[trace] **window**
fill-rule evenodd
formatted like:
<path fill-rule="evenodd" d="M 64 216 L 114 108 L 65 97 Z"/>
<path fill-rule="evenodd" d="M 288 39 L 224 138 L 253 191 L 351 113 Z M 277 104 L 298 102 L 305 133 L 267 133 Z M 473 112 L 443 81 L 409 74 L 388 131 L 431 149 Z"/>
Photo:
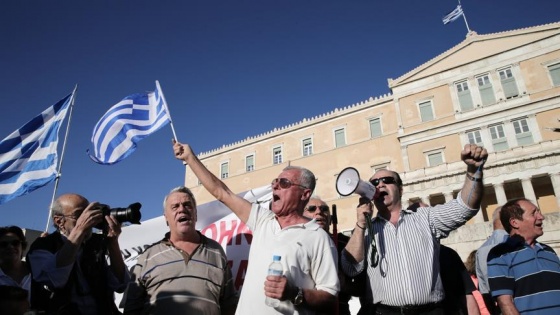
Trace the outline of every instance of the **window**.
<path fill-rule="evenodd" d="M 482 102 L 483 105 L 488 105 L 496 103 L 494 91 L 488 75 L 484 75 L 476 78 L 478 87 Z"/>
<path fill-rule="evenodd" d="M 228 178 L 229 172 L 229 163 L 227 162 L 225 162 L 221 164 L 221 178 L 224 179 Z"/>
<path fill-rule="evenodd" d="M 473 131 L 467 132 L 467 134 L 468 140 L 470 144 L 475 144 L 479 146 L 483 146 L 483 143 L 481 135 L 480 130 L 475 130 Z"/>
<path fill-rule="evenodd" d="M 273 150 L 273 164 L 278 164 L 282 163 L 282 148 L 280 147 L 275 147 Z"/>
<path fill-rule="evenodd" d="M 254 155 L 250 155 L 246 156 L 245 164 L 246 166 L 246 172 L 250 172 L 254 170 Z"/>
<path fill-rule="evenodd" d="M 388 163 L 385 163 L 374 165 L 371 166 L 371 173 L 373 174 L 379 170 L 380 170 L 384 169 L 389 170 L 390 162 L 386 162 Z"/>
<path fill-rule="evenodd" d="M 370 129 L 370 134 L 371 138 L 375 138 L 381 136 L 382 134 L 381 123 L 380 118 L 369 119 Z"/>
<path fill-rule="evenodd" d="M 470 110 L 474 108 L 471 94 L 470 93 L 467 81 L 463 81 L 455 84 L 461 109 L 463 111 Z"/>
<path fill-rule="evenodd" d="M 346 145 L 345 136 L 345 130 L 346 129 L 342 128 L 334 131 L 335 135 L 335 147 L 337 148 Z"/>
<path fill-rule="evenodd" d="M 439 151 L 438 152 L 434 152 L 430 153 L 427 154 L 428 166 L 436 166 L 444 163 L 443 158 L 443 152 Z"/>
<path fill-rule="evenodd" d="M 309 156 L 313 154 L 313 147 L 312 140 L 311 138 L 307 138 L 302 141 L 302 148 L 303 156 Z"/>
<path fill-rule="evenodd" d="M 419 104 L 419 109 L 422 122 L 424 122 L 429 121 L 434 119 L 434 116 L 432 108 L 432 102 L 430 101 L 425 101 Z"/>
<path fill-rule="evenodd" d="M 519 145 L 525 145 L 532 144 L 533 142 L 533 138 L 527 122 L 527 119 L 521 119 L 513 121 L 513 124 L 518 144 Z"/>
<path fill-rule="evenodd" d="M 516 81 L 511 70 L 511 68 L 507 68 L 499 71 L 499 75 L 506 99 L 507 99 L 518 96 L 519 94 L 517 87 Z"/>
<path fill-rule="evenodd" d="M 506 150 L 509 148 L 507 140 L 505 136 L 505 134 L 504 129 L 502 124 L 498 125 L 490 126 L 489 129 L 491 135 L 494 151 L 501 151 Z"/>
<path fill-rule="evenodd" d="M 559 63 L 552 65 L 548 66 L 548 71 L 549 71 L 553 86 L 560 86 L 560 63 Z"/>

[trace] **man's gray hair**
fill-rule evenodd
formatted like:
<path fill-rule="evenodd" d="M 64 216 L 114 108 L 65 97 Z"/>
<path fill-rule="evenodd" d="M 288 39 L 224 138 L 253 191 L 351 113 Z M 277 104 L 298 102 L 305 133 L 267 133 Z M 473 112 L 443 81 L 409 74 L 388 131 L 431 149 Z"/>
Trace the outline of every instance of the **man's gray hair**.
<path fill-rule="evenodd" d="M 178 192 L 187 194 L 190 198 L 193 203 L 193 204 L 196 209 L 196 200 L 191 190 L 188 188 L 184 186 L 180 186 L 173 188 L 165 197 L 163 203 L 163 209 L 165 213 L 165 210 L 166 202 L 170 194 L 171 195 L 173 193 Z"/>
<path fill-rule="evenodd" d="M 305 168 L 297 166 L 288 166 L 283 169 L 283 171 L 294 170 L 298 170 L 300 171 L 299 184 L 308 188 L 313 192 L 316 184 L 316 180 L 314 174 L 309 170 Z"/>
<path fill-rule="evenodd" d="M 57 230 L 59 230 L 59 228 L 55 221 L 54 220 L 55 216 L 64 216 L 62 204 L 60 202 L 58 198 L 53 202 L 53 203 L 51 207 L 51 216 L 53 219 L 53 227 Z"/>

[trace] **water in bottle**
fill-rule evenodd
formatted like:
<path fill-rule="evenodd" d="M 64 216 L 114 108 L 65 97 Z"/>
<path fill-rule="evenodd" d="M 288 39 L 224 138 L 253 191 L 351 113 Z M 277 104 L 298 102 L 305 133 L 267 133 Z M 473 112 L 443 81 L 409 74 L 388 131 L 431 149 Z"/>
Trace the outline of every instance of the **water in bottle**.
<path fill-rule="evenodd" d="M 275 255 L 273 255 L 273 260 L 268 269 L 268 275 L 282 276 L 283 274 L 283 268 L 281 262 L 281 256 Z M 272 298 L 271 298 L 267 296 L 265 301 L 266 305 L 273 307 L 278 307 L 280 304 L 280 300 Z"/>

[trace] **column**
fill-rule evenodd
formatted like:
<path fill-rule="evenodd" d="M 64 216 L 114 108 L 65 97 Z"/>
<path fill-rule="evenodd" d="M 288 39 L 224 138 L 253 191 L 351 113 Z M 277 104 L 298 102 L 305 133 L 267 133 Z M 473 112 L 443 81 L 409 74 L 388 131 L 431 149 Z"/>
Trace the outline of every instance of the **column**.
<path fill-rule="evenodd" d="M 558 208 L 560 208 L 560 173 L 557 173 L 553 174 L 549 174 L 553 188 L 554 193 L 556 198 Z"/>
<path fill-rule="evenodd" d="M 507 198 L 504 190 L 503 183 L 494 183 L 493 186 L 495 193 L 498 205 L 498 206 L 502 206 L 503 205 L 507 202 Z"/>
<path fill-rule="evenodd" d="M 446 192 L 442 193 L 445 199 L 445 202 L 448 202 L 452 200 L 453 198 L 453 192 Z"/>
<path fill-rule="evenodd" d="M 424 196 L 420 197 L 421 200 L 420 201 L 425 204 L 429 206 L 431 206 L 430 200 L 430 196 Z"/>
<path fill-rule="evenodd" d="M 537 200 L 530 178 L 525 178 L 520 180 L 522 181 L 521 182 L 524 194 L 524 197 L 536 203 L 538 201 Z"/>

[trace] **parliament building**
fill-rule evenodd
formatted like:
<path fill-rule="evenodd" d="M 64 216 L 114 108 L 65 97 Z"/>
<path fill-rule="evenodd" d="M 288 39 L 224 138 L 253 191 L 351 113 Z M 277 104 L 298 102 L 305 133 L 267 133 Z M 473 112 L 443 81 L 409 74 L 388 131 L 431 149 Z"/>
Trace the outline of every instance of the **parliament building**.
<path fill-rule="evenodd" d="M 395 79 L 388 79 L 389 94 L 371 97 L 357 104 L 333 109 L 318 116 L 302 120 L 198 155 L 203 164 L 226 183 L 233 191 L 240 192 L 267 185 L 289 164 L 310 168 L 317 177 L 316 194 L 330 205 L 337 204 L 338 231 L 353 229 L 359 195 L 341 196 L 336 192 L 335 183 L 339 172 L 349 166 L 356 168 L 364 181 L 379 169 L 389 169 L 400 173 L 404 184 L 403 205 L 419 201 L 432 205 L 441 204 L 454 198 L 464 184 L 466 168 L 459 154 L 465 144 L 474 143 L 485 147 L 490 154 L 484 169 L 484 199 L 478 215 L 444 241 L 456 249 L 464 258 L 490 235 L 492 228 L 490 223 L 494 209 L 511 198 L 524 197 L 536 202 L 545 216 L 545 235 L 539 240 L 556 248 L 560 247 L 560 22 L 491 34 L 479 34 L 471 31 L 461 43 Z M 193 190 L 199 204 L 215 200 L 198 181 L 187 165 L 185 185 Z"/>

